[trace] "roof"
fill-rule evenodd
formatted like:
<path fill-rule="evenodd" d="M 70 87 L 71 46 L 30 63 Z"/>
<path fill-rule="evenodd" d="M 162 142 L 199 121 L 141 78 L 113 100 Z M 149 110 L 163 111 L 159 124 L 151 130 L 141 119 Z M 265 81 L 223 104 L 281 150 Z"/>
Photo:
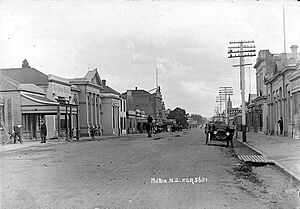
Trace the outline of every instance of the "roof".
<path fill-rule="evenodd" d="M 48 76 L 45 74 L 33 68 L 28 68 L 24 67 L 26 68 L 14 68 L 4 69 L 0 69 L 0 73 L 22 84 L 27 84 L 31 83 L 39 85 L 48 84 Z"/>
<path fill-rule="evenodd" d="M 145 90 L 128 90 L 125 92 L 121 94 L 126 97 L 127 97 L 128 92 L 130 91 L 132 96 L 146 95 L 150 95 L 152 94 Z"/>
<path fill-rule="evenodd" d="M 34 92 L 42 94 L 45 94 L 44 90 L 40 87 L 36 86 L 38 85 L 32 84 L 20 84 L 20 89 L 22 90 Z"/>
<path fill-rule="evenodd" d="M 144 90 L 133 90 L 132 93 L 132 95 L 140 95 L 145 94 L 150 95 L 150 93 Z"/>
<path fill-rule="evenodd" d="M 96 73 L 98 71 L 95 69 L 93 70 L 89 70 L 84 77 L 85 78 L 90 81 L 91 79 L 92 81 L 92 79 Z"/>
<path fill-rule="evenodd" d="M 103 93 L 109 93 L 118 95 L 122 95 L 120 93 L 108 86 L 105 86 L 103 89 Z"/>

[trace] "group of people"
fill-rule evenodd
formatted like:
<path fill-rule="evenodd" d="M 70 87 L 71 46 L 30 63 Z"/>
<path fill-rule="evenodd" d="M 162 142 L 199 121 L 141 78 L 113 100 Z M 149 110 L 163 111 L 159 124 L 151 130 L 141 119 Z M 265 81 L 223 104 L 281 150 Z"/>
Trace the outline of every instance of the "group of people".
<path fill-rule="evenodd" d="M 11 134 L 11 138 L 13 137 L 15 145 L 17 142 L 17 140 L 22 144 L 21 129 L 22 125 L 14 125 L 13 128 L 13 133 Z M 47 127 L 45 122 L 42 118 L 40 128 L 41 142 L 42 143 L 46 143 L 47 131 Z"/>

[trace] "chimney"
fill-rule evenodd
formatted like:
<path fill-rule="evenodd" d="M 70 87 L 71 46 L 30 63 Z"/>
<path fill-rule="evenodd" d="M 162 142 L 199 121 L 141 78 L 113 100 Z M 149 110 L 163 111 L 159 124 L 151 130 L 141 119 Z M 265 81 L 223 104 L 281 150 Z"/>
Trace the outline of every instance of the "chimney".
<path fill-rule="evenodd" d="M 298 46 L 297 45 L 293 45 L 289 48 L 291 48 L 292 58 L 294 58 L 297 63 L 298 58 L 297 57 L 297 50 Z"/>
<path fill-rule="evenodd" d="M 136 88 L 135 86 L 135 90 L 138 90 L 137 86 Z"/>
<path fill-rule="evenodd" d="M 102 81 L 102 86 L 105 87 L 106 85 L 106 80 L 104 78 Z"/>

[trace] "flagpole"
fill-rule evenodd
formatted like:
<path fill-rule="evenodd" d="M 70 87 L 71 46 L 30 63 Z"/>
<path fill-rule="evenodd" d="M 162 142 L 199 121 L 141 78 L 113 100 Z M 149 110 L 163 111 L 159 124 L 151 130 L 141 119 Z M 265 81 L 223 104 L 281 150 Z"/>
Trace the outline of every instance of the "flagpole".
<path fill-rule="evenodd" d="M 283 2 L 283 28 L 284 42 L 284 51 L 286 57 L 286 35 L 285 20 L 285 6 Z"/>

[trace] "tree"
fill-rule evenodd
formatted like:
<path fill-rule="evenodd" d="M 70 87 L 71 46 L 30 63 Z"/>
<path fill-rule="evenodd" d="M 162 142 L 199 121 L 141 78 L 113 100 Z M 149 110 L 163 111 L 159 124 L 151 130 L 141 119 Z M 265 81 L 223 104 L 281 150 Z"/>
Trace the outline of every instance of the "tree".
<path fill-rule="evenodd" d="M 193 120 L 197 121 L 198 124 L 202 124 L 206 122 L 206 118 L 205 118 L 198 114 L 192 114 L 191 117 Z"/>
<path fill-rule="evenodd" d="M 178 107 L 177 106 L 174 110 L 170 111 L 170 112 L 167 118 L 170 119 L 176 119 L 176 123 L 182 125 L 184 129 L 185 128 L 189 127 L 188 126 L 187 117 L 187 115 L 185 110 Z"/>

